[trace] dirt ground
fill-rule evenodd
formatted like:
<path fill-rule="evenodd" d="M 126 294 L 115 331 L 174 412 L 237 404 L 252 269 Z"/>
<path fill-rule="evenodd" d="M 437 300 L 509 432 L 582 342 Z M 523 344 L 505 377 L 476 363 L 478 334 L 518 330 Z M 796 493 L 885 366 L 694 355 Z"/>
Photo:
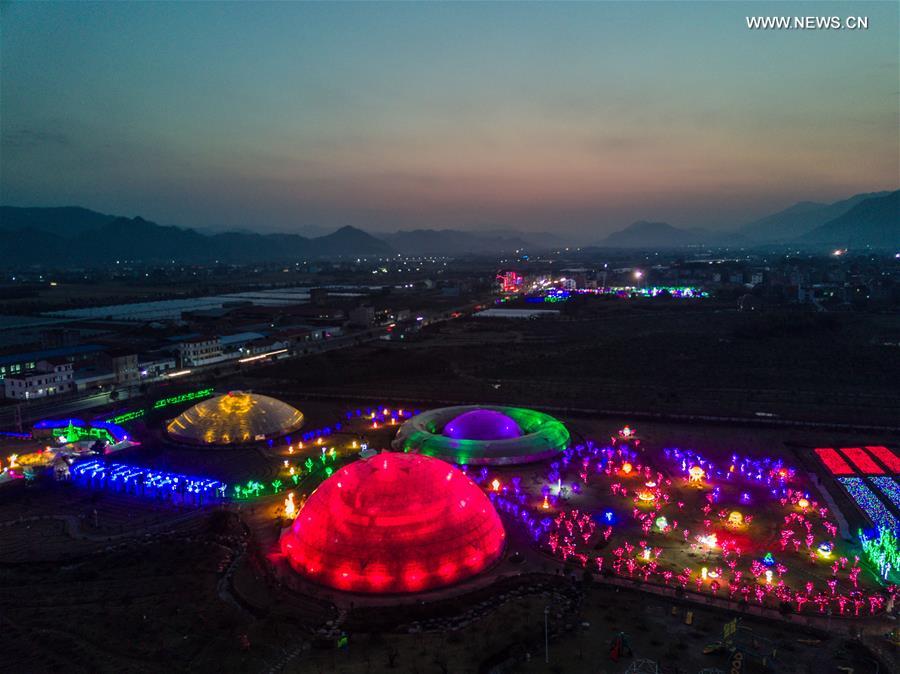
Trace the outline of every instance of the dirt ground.
<path fill-rule="evenodd" d="M 247 381 L 287 393 L 342 393 L 410 399 L 512 404 L 661 413 L 753 417 L 758 411 L 788 419 L 854 424 L 896 424 L 900 409 L 896 384 L 900 371 L 893 347 L 883 344 L 882 336 L 897 331 L 899 318 L 889 315 L 859 315 L 747 314 L 707 303 L 692 305 L 615 302 L 601 303 L 596 311 L 568 314 L 549 320 L 462 319 L 429 326 L 409 340 L 364 346 L 271 365 L 246 373 Z"/>

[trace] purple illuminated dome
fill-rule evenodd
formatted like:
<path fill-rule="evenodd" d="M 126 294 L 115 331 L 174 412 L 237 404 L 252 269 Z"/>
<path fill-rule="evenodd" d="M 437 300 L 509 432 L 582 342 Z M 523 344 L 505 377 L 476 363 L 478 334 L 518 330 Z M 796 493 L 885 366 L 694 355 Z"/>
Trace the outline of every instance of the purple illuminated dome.
<path fill-rule="evenodd" d="M 476 440 L 480 441 L 501 440 L 522 437 L 522 431 L 516 422 L 510 417 L 498 411 L 482 409 L 478 409 L 461 414 L 448 423 L 443 430 L 443 435 L 458 440 Z"/>

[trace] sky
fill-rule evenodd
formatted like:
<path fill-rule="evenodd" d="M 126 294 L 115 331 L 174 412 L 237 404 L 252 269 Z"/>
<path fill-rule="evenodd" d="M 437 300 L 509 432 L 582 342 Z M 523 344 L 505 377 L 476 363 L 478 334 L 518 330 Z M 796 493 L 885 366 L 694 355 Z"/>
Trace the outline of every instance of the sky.
<path fill-rule="evenodd" d="M 830 2 L 334 3 L 147 3 L 32 2 L 0 4 L 0 203 L 24 206 L 80 205 L 104 212 L 199 228 L 297 232 L 351 225 L 372 231 L 420 228 L 509 229 L 566 233 L 590 242 L 639 219 L 726 229 L 803 200 L 832 201 L 861 192 L 897 188 L 900 182 L 898 2 Z M 868 31 L 748 30 L 745 16 L 868 16 Z"/>

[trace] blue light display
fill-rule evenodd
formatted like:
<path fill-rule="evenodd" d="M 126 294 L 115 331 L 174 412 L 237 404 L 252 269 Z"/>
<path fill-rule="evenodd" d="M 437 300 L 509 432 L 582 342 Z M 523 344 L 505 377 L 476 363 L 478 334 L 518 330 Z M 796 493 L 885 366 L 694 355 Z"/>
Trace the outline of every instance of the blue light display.
<path fill-rule="evenodd" d="M 217 480 L 154 470 L 142 467 L 118 463 L 106 463 L 101 460 L 90 460 L 77 463 L 71 468 L 71 474 L 76 484 L 87 488 L 105 490 L 133 495 L 153 500 L 166 501 L 181 505 L 201 506 L 210 503 L 217 503 L 226 500 L 227 485 Z"/>
<path fill-rule="evenodd" d="M 680 464 L 681 470 L 686 476 L 692 466 L 697 465 L 704 469 L 706 477 L 731 481 L 743 480 L 752 483 L 764 484 L 770 487 L 774 496 L 783 496 L 785 492 L 785 484 L 794 478 L 796 470 L 786 465 L 782 460 L 769 457 L 760 459 L 732 454 L 730 462 L 725 460 L 724 465 L 718 465 L 706 459 L 694 450 L 682 450 L 678 448 L 666 448 L 662 451 L 667 459 Z M 750 495 L 746 493 L 741 496 L 742 502 L 749 503 Z"/>
<path fill-rule="evenodd" d="M 900 487 L 894 478 L 883 476 L 869 478 L 871 483 L 875 485 L 882 494 L 888 498 L 891 503 L 895 508 L 900 509 Z"/>
<path fill-rule="evenodd" d="M 838 479 L 860 508 L 869 518 L 876 527 L 884 531 L 889 531 L 895 534 L 900 533 L 900 523 L 897 519 L 867 486 L 863 478 L 857 477 L 843 477 Z"/>

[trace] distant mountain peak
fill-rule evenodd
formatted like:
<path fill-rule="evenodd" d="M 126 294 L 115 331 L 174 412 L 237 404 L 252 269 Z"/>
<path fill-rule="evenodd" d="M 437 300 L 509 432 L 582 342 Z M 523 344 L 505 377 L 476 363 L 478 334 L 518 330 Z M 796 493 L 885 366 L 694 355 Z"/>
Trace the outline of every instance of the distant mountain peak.
<path fill-rule="evenodd" d="M 600 246 L 616 248 L 674 248 L 703 245 L 718 246 L 729 246 L 742 245 L 746 242 L 742 237 L 733 233 L 712 231 L 699 227 L 678 227 L 665 222 L 639 220 L 624 228 L 607 236 Z"/>
<path fill-rule="evenodd" d="M 900 248 L 900 190 L 861 200 L 844 213 L 803 235 L 802 241 L 806 243 L 854 248 L 868 247 L 893 250 Z"/>
<path fill-rule="evenodd" d="M 291 260 L 312 258 L 388 254 L 393 252 L 389 245 L 358 228 L 346 226 L 329 235 L 310 239 L 294 234 L 268 234 L 229 232 L 211 235 L 187 228 L 159 225 L 140 216 L 132 218 L 102 214 L 79 208 L 30 208 L 0 207 L 0 229 L 17 232 L 17 236 L 8 237 L 11 256 L 23 264 L 40 264 L 49 259 L 73 259 L 82 264 L 102 264 L 110 259 L 169 260 L 196 262 L 219 260 L 239 263 L 278 260 Z"/>
<path fill-rule="evenodd" d="M 644 220 L 639 220 L 616 232 L 609 234 L 601 244 L 610 247 L 633 248 L 643 248 L 678 247 L 695 243 L 702 237 L 698 232 L 679 228 L 665 222 Z"/>
<path fill-rule="evenodd" d="M 810 201 L 798 202 L 789 207 L 741 226 L 736 232 L 757 243 L 782 243 L 795 240 L 825 223 L 845 213 L 862 201 L 875 197 L 886 196 L 888 192 L 859 193 L 846 199 L 830 203 L 821 203 Z"/>

